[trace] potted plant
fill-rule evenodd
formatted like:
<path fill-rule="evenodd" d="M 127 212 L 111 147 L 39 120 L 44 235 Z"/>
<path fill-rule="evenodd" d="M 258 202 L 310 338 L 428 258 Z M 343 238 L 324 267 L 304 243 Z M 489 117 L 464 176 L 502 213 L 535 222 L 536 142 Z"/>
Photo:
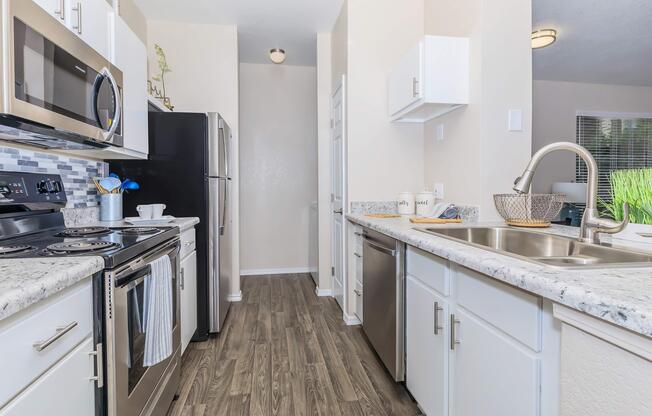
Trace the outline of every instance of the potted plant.
<path fill-rule="evenodd" d="M 614 238 L 633 241 L 652 243 L 652 169 L 637 169 L 617 170 L 610 173 L 611 194 L 611 201 L 603 201 L 603 205 L 609 214 L 617 221 L 623 221 L 623 204 L 628 202 L 630 209 L 630 224 L 622 232 L 614 234 Z"/>

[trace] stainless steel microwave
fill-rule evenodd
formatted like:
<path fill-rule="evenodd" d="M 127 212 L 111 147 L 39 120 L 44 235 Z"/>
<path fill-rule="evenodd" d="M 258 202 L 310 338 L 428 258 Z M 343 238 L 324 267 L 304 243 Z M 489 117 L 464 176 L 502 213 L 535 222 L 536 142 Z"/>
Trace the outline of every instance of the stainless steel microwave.
<path fill-rule="evenodd" d="M 2 17 L 0 21 L 1 44 L 0 89 L 0 139 L 44 148 L 83 149 L 123 145 L 122 130 L 122 72 L 39 6 L 30 0 L 2 0 Z"/>

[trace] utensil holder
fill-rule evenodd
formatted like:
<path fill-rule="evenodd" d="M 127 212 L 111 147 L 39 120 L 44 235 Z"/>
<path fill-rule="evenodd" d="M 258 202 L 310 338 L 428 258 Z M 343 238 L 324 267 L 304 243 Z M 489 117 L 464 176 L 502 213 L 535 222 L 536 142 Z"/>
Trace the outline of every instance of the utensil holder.
<path fill-rule="evenodd" d="M 121 193 L 113 193 L 109 194 L 102 194 L 100 197 L 100 221 L 118 221 L 123 219 L 123 202 Z"/>

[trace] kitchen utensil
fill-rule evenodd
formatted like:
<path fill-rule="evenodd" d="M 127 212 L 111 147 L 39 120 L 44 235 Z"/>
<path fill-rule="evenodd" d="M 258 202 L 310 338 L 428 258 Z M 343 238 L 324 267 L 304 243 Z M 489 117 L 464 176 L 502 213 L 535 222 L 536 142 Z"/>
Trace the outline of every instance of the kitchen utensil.
<path fill-rule="evenodd" d="M 165 204 L 153 204 L 151 205 L 152 209 L 152 219 L 158 219 L 162 217 L 163 215 L 163 211 L 165 210 L 166 206 Z"/>
<path fill-rule="evenodd" d="M 140 218 L 143 220 L 151 220 L 152 218 L 152 214 L 153 210 L 151 205 L 138 205 L 136 208 Z"/>
<path fill-rule="evenodd" d="M 106 189 L 101 186 L 97 178 L 92 178 L 93 181 L 100 194 L 107 194 L 108 192 Z"/>
<path fill-rule="evenodd" d="M 109 177 L 112 177 L 117 179 L 120 180 L 120 179 L 119 175 L 113 172 L 109 174 Z"/>
<path fill-rule="evenodd" d="M 565 194 L 496 194 L 494 197 L 495 206 L 499 213 L 505 220 L 508 225 L 523 227 L 546 227 L 550 225 L 550 221 L 557 217 L 562 207 L 565 200 Z"/>
<path fill-rule="evenodd" d="M 422 191 L 416 195 L 415 201 L 416 209 L 416 215 L 423 217 L 429 217 L 433 216 L 435 205 L 435 200 L 434 193 L 429 191 Z"/>
<path fill-rule="evenodd" d="M 415 195 L 410 192 L 403 192 L 398 195 L 397 201 L 398 205 L 398 210 L 399 214 L 406 215 L 413 215 L 415 212 Z"/>
<path fill-rule="evenodd" d="M 397 214 L 379 213 L 373 213 L 369 214 L 365 214 L 366 217 L 375 218 L 381 218 L 379 219 L 388 218 L 397 218 L 401 216 L 402 215 Z"/>
<path fill-rule="evenodd" d="M 454 219 L 436 218 L 428 217 L 411 217 L 410 220 L 411 223 L 422 224 L 442 224 L 457 223 L 461 223 L 462 219 L 458 218 Z"/>
<path fill-rule="evenodd" d="M 108 191 L 106 192 L 113 193 L 116 189 L 120 190 L 119 189 L 121 185 L 121 181 L 118 179 L 114 177 L 108 177 L 101 179 L 99 182 L 102 187 Z"/>
<path fill-rule="evenodd" d="M 136 190 L 140 189 L 140 187 L 138 183 L 134 181 L 129 180 L 125 180 L 122 185 L 121 187 L 123 191 L 126 190 Z"/>

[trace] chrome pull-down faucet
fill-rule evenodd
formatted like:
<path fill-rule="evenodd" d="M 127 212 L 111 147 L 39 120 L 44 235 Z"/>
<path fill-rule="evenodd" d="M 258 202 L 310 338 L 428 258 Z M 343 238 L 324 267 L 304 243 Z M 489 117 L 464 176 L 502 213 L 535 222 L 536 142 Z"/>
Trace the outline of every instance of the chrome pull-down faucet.
<path fill-rule="evenodd" d="M 621 231 L 626 227 L 629 222 L 629 207 L 627 203 L 624 204 L 624 218 L 622 222 L 617 222 L 607 218 L 601 218 L 597 206 L 598 167 L 596 162 L 591 154 L 586 148 L 570 142 L 556 142 L 548 145 L 542 148 L 533 155 L 527 167 L 522 175 L 515 180 L 513 189 L 519 193 L 525 193 L 529 192 L 533 176 L 536 169 L 541 160 L 549 153 L 560 150 L 565 150 L 570 151 L 576 154 L 586 163 L 588 172 L 586 207 L 583 216 L 580 228 L 580 241 L 591 243 L 599 244 L 599 233 L 608 233 L 613 234 Z"/>

